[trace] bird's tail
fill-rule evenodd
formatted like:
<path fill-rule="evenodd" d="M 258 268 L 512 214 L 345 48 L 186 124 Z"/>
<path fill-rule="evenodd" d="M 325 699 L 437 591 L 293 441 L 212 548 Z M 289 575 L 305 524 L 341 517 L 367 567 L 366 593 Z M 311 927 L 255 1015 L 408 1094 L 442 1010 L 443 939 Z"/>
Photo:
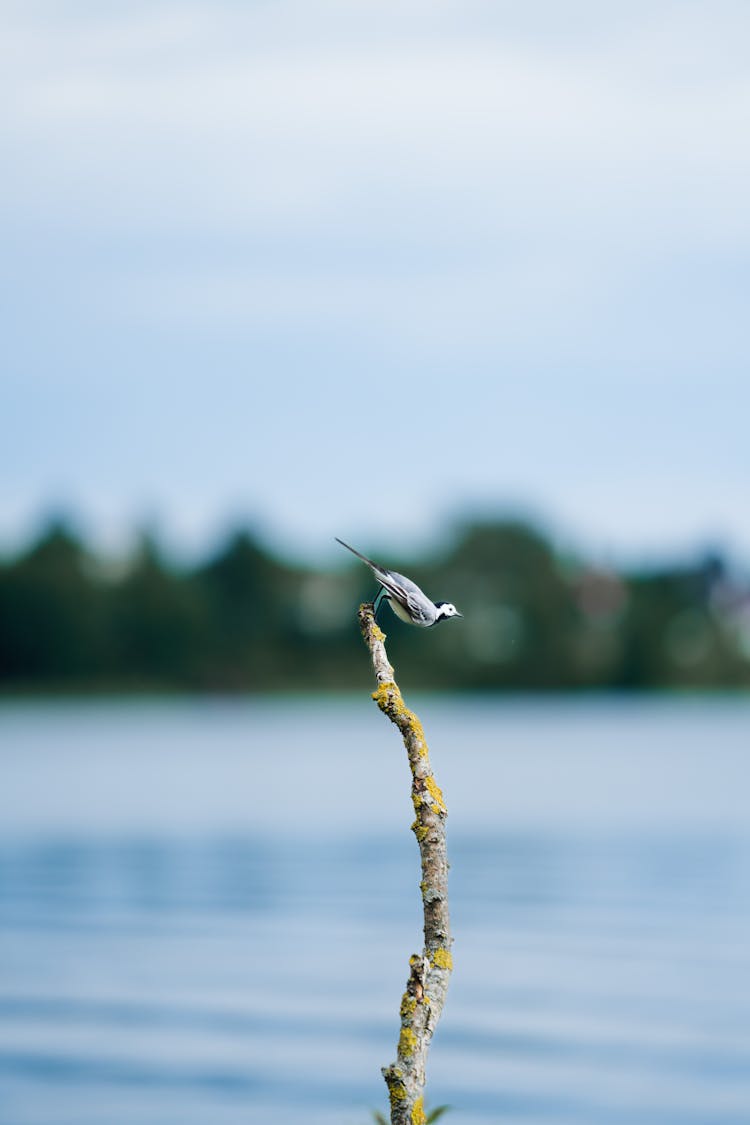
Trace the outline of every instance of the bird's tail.
<path fill-rule="evenodd" d="M 343 546 L 370 567 L 376 570 L 382 570 L 383 568 L 379 565 L 342 540 L 335 536 L 335 541 Z"/>

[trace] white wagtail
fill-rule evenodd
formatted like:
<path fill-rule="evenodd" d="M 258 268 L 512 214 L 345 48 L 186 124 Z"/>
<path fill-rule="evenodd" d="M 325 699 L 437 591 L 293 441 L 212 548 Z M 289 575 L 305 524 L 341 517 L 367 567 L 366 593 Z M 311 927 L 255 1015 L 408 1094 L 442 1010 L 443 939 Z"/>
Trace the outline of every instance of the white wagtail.
<path fill-rule="evenodd" d="M 462 617 L 453 604 L 448 602 L 434 602 L 409 578 L 381 566 L 365 556 L 355 549 L 336 537 L 336 541 L 350 551 L 371 568 L 381 587 L 374 604 L 374 610 L 376 614 L 381 600 L 385 597 L 396 616 L 404 622 L 425 628 L 452 617 Z"/>

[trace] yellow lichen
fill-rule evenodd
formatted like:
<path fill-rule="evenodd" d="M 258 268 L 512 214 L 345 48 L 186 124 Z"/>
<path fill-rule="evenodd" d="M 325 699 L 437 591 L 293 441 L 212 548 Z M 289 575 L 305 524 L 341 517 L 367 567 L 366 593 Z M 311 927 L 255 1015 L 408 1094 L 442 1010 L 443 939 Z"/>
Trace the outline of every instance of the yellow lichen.
<path fill-rule="evenodd" d="M 426 839 L 429 829 L 425 826 L 421 825 L 416 821 L 412 824 L 412 828 L 418 841 L 422 842 Z"/>
<path fill-rule="evenodd" d="M 424 782 L 426 788 L 433 799 L 433 812 L 437 813 L 446 813 L 446 809 L 442 793 L 433 776 L 429 775 Z"/>
<path fill-rule="evenodd" d="M 423 1096 L 421 1094 L 414 1104 L 411 1115 L 411 1119 L 412 1125 L 426 1125 L 426 1118 L 424 1109 Z"/>
<path fill-rule="evenodd" d="M 398 1047 L 398 1052 L 402 1057 L 407 1058 L 413 1055 L 417 1045 L 417 1037 L 414 1031 L 408 1027 L 401 1028 Z"/>
<path fill-rule="evenodd" d="M 449 950 L 439 946 L 432 954 L 431 959 L 432 965 L 437 968 L 448 970 L 452 970 L 453 966 L 452 956 Z"/>
<path fill-rule="evenodd" d="M 404 1087 L 400 1080 L 394 1080 L 388 1083 L 389 1098 L 391 1105 L 392 1111 L 395 1105 L 395 1104 L 406 1099 L 407 1095 Z"/>
<path fill-rule="evenodd" d="M 392 1110 L 395 1104 L 406 1099 L 407 1095 L 403 1080 L 403 1074 L 399 1067 L 393 1066 L 383 1071 L 388 1090 Z"/>
<path fill-rule="evenodd" d="M 417 1003 L 416 998 L 406 993 L 403 996 L 400 1009 L 400 1015 L 402 1019 L 406 1019 L 414 1015 Z"/>
<path fill-rule="evenodd" d="M 408 723 L 410 731 L 414 740 L 419 742 L 418 752 L 421 757 L 427 757 L 428 751 L 426 737 L 421 722 L 413 712 L 406 712 L 408 716 Z"/>
<path fill-rule="evenodd" d="M 390 681 L 383 681 L 378 684 L 376 690 L 372 693 L 372 697 L 381 709 L 387 707 L 389 693 L 394 691 L 399 692 L 394 682 Z"/>

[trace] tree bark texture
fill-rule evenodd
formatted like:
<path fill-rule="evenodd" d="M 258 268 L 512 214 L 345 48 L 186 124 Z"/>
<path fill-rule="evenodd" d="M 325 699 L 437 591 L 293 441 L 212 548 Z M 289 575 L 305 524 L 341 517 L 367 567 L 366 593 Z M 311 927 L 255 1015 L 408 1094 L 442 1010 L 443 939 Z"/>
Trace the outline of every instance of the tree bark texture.
<path fill-rule="evenodd" d="M 422 879 L 420 884 L 424 913 L 424 950 L 410 958 L 409 976 L 400 1007 L 401 1026 L 396 1061 L 382 1069 L 390 1099 L 391 1125 L 425 1125 L 424 1090 L 428 1049 L 445 1001 L 452 965 L 447 878 L 448 868 L 445 825 L 447 812 L 442 794 L 434 778 L 423 728 L 417 716 L 406 707 L 385 650 L 385 636 L 375 621 L 373 605 L 368 603 L 359 606 L 359 621 L 362 634 L 371 656 L 377 682 L 373 698 L 381 710 L 399 729 L 406 749 L 412 777 L 411 794 L 416 816 L 412 826 L 420 851 Z"/>

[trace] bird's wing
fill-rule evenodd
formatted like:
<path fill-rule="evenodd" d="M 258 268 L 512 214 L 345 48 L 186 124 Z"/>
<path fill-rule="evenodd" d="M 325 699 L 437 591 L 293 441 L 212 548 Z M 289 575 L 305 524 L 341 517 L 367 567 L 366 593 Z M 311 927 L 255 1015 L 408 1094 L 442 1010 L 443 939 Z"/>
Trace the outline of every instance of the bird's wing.
<path fill-rule="evenodd" d="M 377 577 L 388 593 L 404 606 L 412 620 L 427 625 L 432 624 L 434 619 L 434 605 L 418 586 L 411 580 L 400 574 L 390 571 L 384 571 L 378 568 Z"/>
<path fill-rule="evenodd" d="M 380 583 L 385 589 L 388 594 L 406 606 L 408 603 L 410 582 L 401 575 L 395 572 L 388 570 L 376 565 L 371 564 L 373 572 Z"/>
<path fill-rule="evenodd" d="M 336 536 L 336 541 L 369 566 L 380 584 L 389 596 L 403 607 L 413 622 L 427 626 L 434 624 L 435 618 L 435 606 L 414 582 L 405 576 L 381 566 Z"/>

